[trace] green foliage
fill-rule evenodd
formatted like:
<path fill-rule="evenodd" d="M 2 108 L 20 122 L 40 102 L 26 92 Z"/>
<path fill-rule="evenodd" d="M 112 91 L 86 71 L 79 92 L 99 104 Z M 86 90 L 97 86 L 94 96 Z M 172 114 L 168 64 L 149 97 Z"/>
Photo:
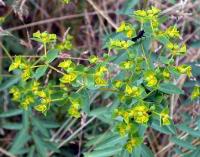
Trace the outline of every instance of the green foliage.
<path fill-rule="evenodd" d="M 34 58 L 27 60 L 22 56 L 15 56 L 9 67 L 9 71 L 16 77 L 6 81 L 0 85 L 0 92 L 9 88 L 12 100 L 18 104 L 21 109 L 17 109 L 0 114 L 0 118 L 9 118 L 14 116 L 21 115 L 23 120 L 23 124 L 5 121 L 1 128 L 12 130 L 20 130 L 14 140 L 9 151 L 15 155 L 24 154 L 28 154 L 28 156 L 37 156 L 46 157 L 49 151 L 56 152 L 61 146 L 56 145 L 50 138 L 51 133 L 50 130 L 59 127 L 59 124 L 52 122 L 44 122 L 38 116 L 40 113 L 44 115 L 53 114 L 56 109 L 64 107 L 63 112 L 70 117 L 77 118 L 93 117 L 103 122 L 110 127 L 110 131 L 98 137 L 90 138 L 86 134 L 86 138 L 90 139 L 85 148 L 93 148 L 92 152 L 85 150 L 84 157 L 133 156 L 147 156 L 152 157 L 153 153 L 144 143 L 146 130 L 151 128 L 165 134 L 172 135 L 171 142 L 181 147 L 192 150 L 198 149 L 188 141 L 176 136 L 178 130 L 185 132 L 193 137 L 199 138 L 199 130 L 194 130 L 184 125 L 175 126 L 170 116 L 169 101 L 170 96 L 174 94 L 184 94 L 184 91 L 175 84 L 177 77 L 183 74 L 188 77 L 192 77 L 192 69 L 190 65 L 177 65 L 175 61 L 177 57 L 186 55 L 186 45 L 179 44 L 179 39 L 180 35 L 176 25 L 170 26 L 164 30 L 161 28 L 162 22 L 159 8 L 152 7 L 146 10 L 139 10 L 132 12 L 129 4 L 133 6 L 138 2 L 128 1 L 123 12 L 131 16 L 138 22 L 136 26 L 128 22 L 122 22 L 115 32 L 107 38 L 105 45 L 102 46 L 109 49 L 109 53 L 101 56 L 92 55 L 88 57 L 87 62 L 82 64 L 75 62 L 77 58 L 69 56 L 62 58 L 63 52 L 71 50 L 74 48 L 72 43 L 73 37 L 67 34 L 64 40 L 60 42 L 57 41 L 57 35 L 38 31 L 33 34 L 33 40 L 42 45 L 42 55 L 38 58 Z M 112 103 L 105 107 L 92 108 L 92 99 L 95 94 L 102 96 L 102 99 L 112 97 L 115 99 Z M 200 95 L 200 88 L 198 82 L 191 93 L 191 100 L 197 100 Z M 160 44 L 160 54 L 156 54 L 156 50 Z M 143 30 L 145 35 L 137 37 Z M 69 0 L 63 0 L 64 3 L 69 3 Z M 52 71 L 58 75 L 50 75 Z M 117 52 L 111 56 L 111 51 Z M 152 46 L 156 41 L 157 47 Z M 68 137 L 70 139 L 76 135 Z"/>
<path fill-rule="evenodd" d="M 179 37 L 179 33 L 176 27 L 169 27 L 163 32 L 160 27 L 159 16 L 160 10 L 154 7 L 148 10 L 140 10 L 133 12 L 133 16 L 139 21 L 141 29 L 143 29 L 146 36 L 132 42 L 132 38 L 136 36 L 136 29 L 131 23 L 122 22 L 116 33 L 122 33 L 123 38 L 119 39 L 111 38 L 108 45 L 109 49 L 122 50 L 128 57 L 123 61 L 119 62 L 120 70 L 118 74 L 111 76 L 113 69 L 111 68 L 112 56 L 105 55 L 100 59 L 92 55 L 89 60 L 91 64 L 92 68 L 82 65 L 77 65 L 71 59 L 65 60 L 58 65 L 59 69 L 50 65 L 65 48 L 72 48 L 69 43 L 71 36 L 67 37 L 63 43 L 56 45 L 56 35 L 45 32 L 41 33 L 39 31 L 33 34 L 33 40 L 43 43 L 44 49 L 44 56 L 33 62 L 27 62 L 18 55 L 10 66 L 9 71 L 17 69 L 22 70 L 21 76 L 23 81 L 17 86 L 13 87 L 10 91 L 13 95 L 13 100 L 20 102 L 22 108 L 27 109 L 32 108 L 46 115 L 48 111 L 55 102 L 59 102 L 63 100 L 71 104 L 68 108 L 68 114 L 73 117 L 77 118 L 81 117 L 81 112 L 89 113 L 89 102 L 87 94 L 91 87 L 97 90 L 110 91 L 118 95 L 118 98 L 121 102 L 119 108 L 115 110 L 113 120 L 116 121 L 116 129 L 121 136 L 129 135 L 125 147 L 130 153 L 138 146 L 142 143 L 143 139 L 137 128 L 144 125 L 146 127 L 151 126 L 151 119 L 154 118 L 160 119 L 160 124 L 169 126 L 170 122 L 168 107 L 164 101 L 167 101 L 168 94 L 183 94 L 183 91 L 171 82 L 174 78 L 172 73 L 168 69 L 173 68 L 177 69 L 178 73 L 183 74 L 187 74 L 190 78 L 191 74 L 191 66 L 183 66 L 176 67 L 173 58 L 186 52 L 186 46 L 179 48 L 178 44 L 172 44 L 177 37 Z M 154 41 L 160 42 L 159 37 L 166 38 L 168 42 L 162 50 L 169 50 L 169 58 L 162 57 L 160 62 L 152 60 L 152 52 L 150 52 L 150 43 Z M 42 90 L 39 86 L 43 83 L 38 80 L 45 75 L 48 68 L 50 68 L 61 74 L 60 79 L 60 84 L 56 87 L 60 94 L 58 95 L 52 90 L 56 84 L 49 82 Z M 150 97 L 155 93 L 163 95 L 163 100 L 159 101 Z M 47 132 L 33 119 L 34 124 L 39 127 L 42 133 Z M 33 135 L 36 145 L 42 145 L 42 142 L 38 142 L 37 137 L 34 133 Z M 49 44 L 54 42 L 56 49 Z M 41 147 L 35 147 L 40 152 Z M 88 89 L 88 81 L 91 85 Z M 120 78 L 122 72 L 124 77 Z M 119 116 L 122 119 L 118 120 Z M 159 64 L 155 66 L 155 63 Z M 76 92 L 71 91 L 76 90 Z"/>

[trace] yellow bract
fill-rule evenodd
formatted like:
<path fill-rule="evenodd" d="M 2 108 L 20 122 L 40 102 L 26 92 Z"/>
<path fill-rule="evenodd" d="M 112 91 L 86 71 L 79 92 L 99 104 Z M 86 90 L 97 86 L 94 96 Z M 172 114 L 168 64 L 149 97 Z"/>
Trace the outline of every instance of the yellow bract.
<path fill-rule="evenodd" d="M 68 110 L 69 115 L 76 118 L 79 118 L 81 114 L 80 114 L 79 110 L 72 105 L 71 107 L 70 105 L 70 108 Z"/>
<path fill-rule="evenodd" d="M 125 146 L 126 150 L 130 153 L 132 152 L 134 148 L 140 144 L 141 140 L 137 137 L 130 137 L 132 138 L 128 140 Z"/>
<path fill-rule="evenodd" d="M 68 34 L 65 40 L 62 42 L 56 45 L 56 48 L 60 50 L 60 51 L 64 51 L 71 50 L 73 47 L 72 41 L 73 37 L 72 36 Z"/>
<path fill-rule="evenodd" d="M 158 81 L 154 73 L 155 72 L 148 71 L 150 72 L 146 72 L 145 76 L 144 74 L 144 79 L 147 83 L 147 86 L 152 87 L 156 86 L 158 82 Z"/>
<path fill-rule="evenodd" d="M 59 80 L 63 83 L 70 83 L 74 81 L 77 77 L 77 74 L 72 72 L 73 73 L 66 74 Z"/>
<path fill-rule="evenodd" d="M 183 64 L 183 65 L 178 66 L 176 67 L 177 71 L 181 73 L 182 74 L 187 74 L 188 77 L 191 77 L 192 75 L 192 71 L 191 73 L 192 67 L 191 66 Z"/>
<path fill-rule="evenodd" d="M 179 45 L 175 43 L 174 45 L 173 43 L 169 42 L 166 46 L 167 48 L 171 50 L 172 54 L 172 55 L 176 56 L 180 55 L 184 55 L 186 52 L 186 45 L 185 44 L 181 46 L 183 47 L 179 47 Z"/>
<path fill-rule="evenodd" d="M 34 93 L 35 92 L 39 90 L 40 83 L 36 81 L 35 80 L 32 84 L 31 89 Z"/>
<path fill-rule="evenodd" d="M 169 79 L 170 78 L 170 74 L 168 70 L 165 69 L 162 73 L 164 78 Z"/>
<path fill-rule="evenodd" d="M 41 33 L 40 31 L 36 31 L 38 32 L 33 33 L 33 36 L 36 41 L 41 42 L 46 44 L 47 43 L 56 41 L 57 37 L 56 34 L 50 34 L 47 32 L 43 32 Z"/>
<path fill-rule="evenodd" d="M 36 91 L 35 94 L 40 97 L 43 98 L 47 97 L 46 93 L 43 91 Z"/>
<path fill-rule="evenodd" d="M 162 111 L 160 115 L 161 115 L 162 126 L 163 125 L 170 125 L 170 118 L 168 114 L 163 112 Z"/>
<path fill-rule="evenodd" d="M 133 28 L 131 24 L 123 22 L 122 22 L 120 26 L 118 27 L 117 32 L 122 32 L 129 38 L 131 38 L 136 35 L 135 29 Z"/>
<path fill-rule="evenodd" d="M 15 101 L 19 101 L 21 95 L 20 90 L 16 87 L 12 87 L 9 92 L 12 94 L 13 94 L 13 100 Z"/>
<path fill-rule="evenodd" d="M 95 76 L 95 84 L 98 86 L 107 86 L 107 81 L 106 80 L 102 78 L 97 76 L 96 78 Z"/>
<path fill-rule="evenodd" d="M 129 69 L 133 67 L 133 61 L 124 61 L 126 62 L 122 62 L 120 65 L 121 68 L 124 69 Z"/>
<path fill-rule="evenodd" d="M 31 77 L 31 67 L 28 65 L 27 65 L 22 72 L 21 76 L 22 80 L 26 81 L 27 80 Z"/>
<path fill-rule="evenodd" d="M 47 110 L 47 106 L 45 104 L 41 104 L 34 107 L 34 109 L 38 111 L 43 113 Z"/>
<path fill-rule="evenodd" d="M 126 135 L 127 131 L 128 133 L 131 128 L 131 125 L 129 124 L 123 123 L 123 122 L 117 125 L 117 130 L 119 133 L 121 137 L 122 135 L 122 137 Z"/>
<path fill-rule="evenodd" d="M 118 39 L 114 40 L 116 39 L 110 39 L 110 41 L 109 46 L 114 47 L 120 48 L 123 49 L 127 49 L 134 44 L 134 42 L 130 40 L 124 41 L 126 40 L 116 40 Z"/>
<path fill-rule="evenodd" d="M 124 83 L 120 80 L 116 80 L 118 81 L 115 81 L 114 86 L 116 88 L 121 88 L 123 84 Z"/>
<path fill-rule="evenodd" d="M 90 63 L 94 63 L 94 64 L 98 62 L 99 60 L 99 58 L 97 56 L 93 55 L 89 57 L 89 61 Z"/>
<path fill-rule="evenodd" d="M 28 96 L 22 101 L 21 105 L 23 109 L 27 110 L 30 105 L 34 102 L 34 98 L 30 96 Z"/>
<path fill-rule="evenodd" d="M 126 95 L 134 97 L 137 97 L 141 95 L 141 89 L 139 87 L 133 86 L 132 87 L 128 85 L 126 85 L 125 90 L 126 91 L 124 91 Z"/>
<path fill-rule="evenodd" d="M 192 101 L 193 100 L 199 97 L 200 97 L 200 86 L 195 86 L 193 90 L 191 96 Z"/>
<path fill-rule="evenodd" d="M 142 23 L 146 22 L 150 20 L 150 21 L 155 23 L 156 22 L 157 22 L 158 13 L 161 11 L 157 8 L 156 7 L 152 7 L 152 8 L 146 11 L 144 10 L 140 10 L 134 11 L 135 18 Z"/>
<path fill-rule="evenodd" d="M 177 31 L 177 27 L 173 26 L 170 26 L 170 27 L 166 29 L 165 34 L 170 37 L 173 38 L 178 37 L 176 38 L 180 37 L 180 34 L 178 30 Z"/>
<path fill-rule="evenodd" d="M 70 60 L 66 60 L 64 61 L 60 63 L 59 63 L 58 67 L 65 68 L 69 68 L 72 63 L 72 61 Z"/>
<path fill-rule="evenodd" d="M 16 56 L 14 60 L 10 66 L 9 69 L 9 71 L 12 71 L 20 67 L 21 62 L 22 64 L 22 60 L 21 56 Z"/>
<path fill-rule="evenodd" d="M 140 124 L 146 124 L 148 122 L 149 118 L 149 117 L 148 113 L 149 109 L 146 105 L 142 104 L 139 104 L 135 106 L 130 110 L 130 116 L 133 117 L 134 117 L 135 121 Z"/>

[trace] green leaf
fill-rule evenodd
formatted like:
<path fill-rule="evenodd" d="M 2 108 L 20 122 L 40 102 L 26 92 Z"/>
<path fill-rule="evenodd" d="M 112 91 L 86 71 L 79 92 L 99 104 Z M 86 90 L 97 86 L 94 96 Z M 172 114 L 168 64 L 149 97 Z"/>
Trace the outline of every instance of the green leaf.
<path fill-rule="evenodd" d="M 19 115 L 23 113 L 23 110 L 21 109 L 13 109 L 15 110 L 10 110 L 6 112 L 0 114 L 0 118 L 6 118 L 15 116 Z"/>
<path fill-rule="evenodd" d="M 35 118 L 32 117 L 32 122 L 35 127 L 40 133 L 46 137 L 49 137 L 50 136 L 48 131 L 47 128 L 44 127 L 44 124 L 43 126 L 39 119 Z"/>
<path fill-rule="evenodd" d="M 43 66 L 42 66 L 38 68 L 37 69 L 34 74 L 33 77 L 38 80 L 38 79 L 44 75 L 48 67 L 49 66 L 45 65 Z"/>
<path fill-rule="evenodd" d="M 40 157 L 46 157 L 47 155 L 47 151 L 46 147 L 41 138 L 42 137 L 40 137 L 36 134 L 33 132 L 32 131 L 32 135 L 34 142 L 35 143 L 37 152 L 40 154 Z"/>
<path fill-rule="evenodd" d="M 170 94 L 184 94 L 184 92 L 175 85 L 171 83 L 161 83 L 159 87 L 159 90 L 165 93 Z"/>
<path fill-rule="evenodd" d="M 10 130 L 19 130 L 23 128 L 23 125 L 20 123 L 6 123 L 2 125 L 2 128 Z"/>
<path fill-rule="evenodd" d="M 46 128 L 50 129 L 54 129 L 60 127 L 60 125 L 58 123 L 50 121 L 42 121 L 40 120 L 41 125 L 42 125 Z"/>
<path fill-rule="evenodd" d="M 197 41 L 192 41 L 190 45 L 191 47 L 196 48 L 200 48 L 200 40 L 195 40 Z"/>
<path fill-rule="evenodd" d="M 124 2 L 123 7 L 123 8 L 116 12 L 119 14 L 128 15 L 132 15 L 134 8 L 137 4 L 138 4 L 139 0 L 128 0 Z"/>
<path fill-rule="evenodd" d="M 159 59 L 161 62 L 161 63 L 165 64 L 169 64 L 175 61 L 173 60 L 175 59 L 168 59 L 168 58 L 164 56 L 160 56 Z"/>
<path fill-rule="evenodd" d="M 104 149 L 100 150 L 97 150 L 90 153 L 84 153 L 84 157 L 109 157 L 114 155 L 118 153 L 123 149 L 121 148 L 112 147 Z"/>
<path fill-rule="evenodd" d="M 107 113 L 108 109 L 107 107 L 98 107 L 100 108 L 93 109 L 89 114 L 89 116 L 96 116 L 96 117 L 101 115 Z"/>
<path fill-rule="evenodd" d="M 141 157 L 141 146 L 140 145 L 136 147 L 135 147 L 132 153 L 132 157 Z"/>
<path fill-rule="evenodd" d="M 49 50 L 45 59 L 47 63 L 51 63 L 53 60 L 57 58 L 59 53 L 57 52 L 60 52 L 56 49 L 52 49 L 50 50 Z"/>
<path fill-rule="evenodd" d="M 29 132 L 28 134 L 29 126 L 29 113 L 28 111 L 24 111 L 23 114 L 23 118 L 22 116 L 23 122 L 23 129 L 18 132 L 18 133 L 14 140 L 14 144 L 13 142 L 11 149 L 10 147 L 10 152 L 14 154 L 17 154 L 23 152 L 24 146 L 30 139 Z"/>
<path fill-rule="evenodd" d="M 17 83 L 20 79 L 20 77 L 14 77 L 16 78 L 11 78 L 7 80 L 1 84 L 0 85 L 0 91 L 2 91 L 12 86 Z"/>
<path fill-rule="evenodd" d="M 188 142 L 177 138 L 176 137 L 172 137 L 170 140 L 171 142 L 178 145 L 179 146 L 189 149 L 194 150 L 195 148 L 195 146 L 194 146 Z"/>
<path fill-rule="evenodd" d="M 80 92 L 81 96 L 82 101 L 81 99 L 82 107 L 81 105 L 82 110 L 86 113 L 89 113 L 90 111 L 90 101 L 88 92 L 86 90 L 83 90 Z"/>
<path fill-rule="evenodd" d="M 107 139 L 108 139 L 113 136 L 112 133 L 113 132 L 105 132 L 105 133 L 98 135 L 96 135 L 92 138 L 90 138 L 90 141 L 86 143 L 85 147 L 86 146 L 87 147 L 91 147 L 92 145 L 96 145 Z"/>
<path fill-rule="evenodd" d="M 150 148 L 145 145 L 143 143 L 141 146 L 142 150 L 141 148 L 142 152 L 142 157 L 154 157 L 154 156 L 153 152 L 149 149 Z"/>
<path fill-rule="evenodd" d="M 58 144 L 57 144 L 50 142 L 46 142 L 45 145 L 48 150 L 59 153 L 60 151 L 58 147 Z"/>
<path fill-rule="evenodd" d="M 35 152 L 34 154 L 35 148 L 35 146 L 32 146 L 29 151 L 28 156 L 29 157 L 34 157 L 34 156 Z"/>
<path fill-rule="evenodd" d="M 162 133 L 170 135 L 174 133 L 174 132 L 171 131 L 168 127 L 169 126 L 161 126 L 158 120 L 153 120 L 153 121 L 151 125 L 152 128 Z"/>
<path fill-rule="evenodd" d="M 13 142 L 12 146 L 9 151 L 14 154 L 17 154 L 23 147 L 24 149 L 24 145 L 29 141 L 30 137 L 27 130 L 26 129 L 24 130 L 22 129 L 17 135 L 14 140 L 14 144 Z"/>
<path fill-rule="evenodd" d="M 198 137 L 199 139 L 200 135 L 200 131 L 198 130 L 196 131 L 191 128 L 190 129 L 187 125 L 183 124 L 180 124 L 182 125 L 177 125 L 177 128 L 191 135 L 191 136 Z"/>
<path fill-rule="evenodd" d="M 105 149 L 111 147 L 111 146 L 115 146 L 116 144 L 125 143 L 125 141 L 127 138 L 126 137 L 122 137 L 118 135 L 114 135 L 116 136 L 112 136 L 112 137 L 107 139 L 96 145 L 95 150 Z"/>

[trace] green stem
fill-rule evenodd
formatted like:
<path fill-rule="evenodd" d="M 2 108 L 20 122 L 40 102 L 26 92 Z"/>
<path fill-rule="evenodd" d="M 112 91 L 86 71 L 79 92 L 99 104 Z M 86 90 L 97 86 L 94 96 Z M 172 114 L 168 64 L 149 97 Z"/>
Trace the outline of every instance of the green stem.
<path fill-rule="evenodd" d="M 144 58 L 148 68 L 149 70 L 150 66 L 149 68 L 149 63 L 145 53 L 144 48 L 142 44 L 140 44 L 141 46 L 142 51 L 143 55 Z"/>
<path fill-rule="evenodd" d="M 59 99 L 54 99 L 50 101 L 52 102 L 64 100 L 64 98 L 57 98 Z"/>
<path fill-rule="evenodd" d="M 5 52 L 7 56 L 8 56 L 11 61 L 13 61 L 12 57 L 8 51 L 3 45 L 3 44 L 0 43 L 0 45 Z"/>
<path fill-rule="evenodd" d="M 45 42 L 44 44 L 44 49 L 45 57 L 47 54 L 47 47 Z"/>

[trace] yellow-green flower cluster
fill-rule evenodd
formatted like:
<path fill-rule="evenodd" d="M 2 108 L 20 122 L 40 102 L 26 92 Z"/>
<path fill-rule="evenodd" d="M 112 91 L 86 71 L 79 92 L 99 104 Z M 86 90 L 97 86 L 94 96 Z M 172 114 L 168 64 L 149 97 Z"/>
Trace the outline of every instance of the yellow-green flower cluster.
<path fill-rule="evenodd" d="M 93 64 L 96 64 L 99 60 L 100 59 L 96 56 L 95 55 L 91 55 L 89 58 L 89 62 Z"/>
<path fill-rule="evenodd" d="M 62 0 L 63 3 L 67 4 L 72 0 Z"/>
<path fill-rule="evenodd" d="M 146 124 L 149 120 L 149 115 L 148 113 L 149 109 L 146 105 L 142 104 L 137 104 L 137 105 L 133 107 L 130 111 L 130 116 L 134 118 L 135 122 L 139 123 L 140 124 Z"/>
<path fill-rule="evenodd" d="M 120 62 L 120 67 L 123 69 L 131 69 L 133 66 L 134 62 L 132 61 L 125 61 L 121 63 Z"/>
<path fill-rule="evenodd" d="M 170 125 L 171 122 L 170 121 L 169 113 L 168 109 L 164 109 L 160 114 L 161 121 L 162 125 Z"/>
<path fill-rule="evenodd" d="M 56 34 L 50 34 L 47 32 L 46 31 L 41 33 L 42 32 L 38 31 L 34 33 L 33 34 L 33 39 L 39 42 L 46 44 L 47 43 L 54 42 L 58 39 L 57 38 Z"/>
<path fill-rule="evenodd" d="M 106 66 L 100 66 L 100 67 L 96 69 L 95 74 L 95 76 L 104 76 L 104 75 L 108 70 Z"/>
<path fill-rule="evenodd" d="M 191 94 L 191 99 L 193 100 L 199 97 L 200 97 L 200 86 L 195 86 L 193 89 L 193 90 Z"/>
<path fill-rule="evenodd" d="M 38 81 L 33 81 L 33 83 L 31 85 L 31 89 L 34 94 L 38 92 L 36 91 L 40 91 L 39 90 L 40 83 Z"/>
<path fill-rule="evenodd" d="M 80 101 L 77 99 L 70 99 L 71 105 L 68 110 L 68 114 L 73 117 L 78 118 L 81 116 L 80 111 L 79 113 L 80 107 Z"/>
<path fill-rule="evenodd" d="M 95 85 L 100 86 L 107 86 L 108 84 L 106 80 L 105 79 L 98 76 L 96 76 L 95 79 Z"/>
<path fill-rule="evenodd" d="M 114 85 L 115 88 L 121 88 L 123 84 L 123 81 L 119 80 L 116 80 L 113 85 Z"/>
<path fill-rule="evenodd" d="M 164 69 L 162 73 L 163 77 L 168 80 L 169 78 L 170 80 L 170 73 L 168 69 Z"/>
<path fill-rule="evenodd" d="M 125 50 L 127 49 L 134 44 L 134 42 L 130 40 L 125 41 L 125 40 L 111 39 L 110 40 L 109 46 L 112 48 L 126 49 Z"/>
<path fill-rule="evenodd" d="M 147 123 L 149 120 L 149 116 L 148 111 L 149 113 L 149 109 L 146 105 L 142 104 L 138 104 L 133 107 L 129 109 L 125 110 L 121 109 L 117 109 L 115 112 L 115 116 L 119 116 L 123 118 L 123 119 L 126 124 L 126 125 L 130 124 L 130 119 L 134 118 L 134 121 L 139 124 L 147 124 Z M 125 126 L 124 128 L 126 128 Z"/>
<path fill-rule="evenodd" d="M 96 69 L 94 76 L 95 74 L 95 79 L 94 77 L 95 81 L 95 85 L 98 86 L 107 86 L 108 84 L 107 80 L 105 79 L 104 78 L 105 72 L 109 71 L 108 70 L 105 66 L 99 66 L 101 67 L 97 68 L 97 71 Z"/>
<path fill-rule="evenodd" d="M 77 77 L 78 75 L 74 72 L 73 72 L 63 75 L 62 79 L 61 77 L 60 80 L 63 84 L 64 83 L 70 83 L 74 81 Z"/>
<path fill-rule="evenodd" d="M 14 60 L 13 62 L 12 60 L 12 63 L 9 67 L 9 71 L 12 71 L 16 69 L 20 68 L 20 66 L 22 63 L 22 57 L 20 56 L 16 56 Z"/>
<path fill-rule="evenodd" d="M 21 69 L 22 71 L 21 76 L 22 80 L 26 81 L 28 79 L 31 77 L 32 71 L 31 66 L 23 60 L 21 56 L 16 56 L 14 60 L 13 62 L 12 60 L 12 63 L 9 68 L 9 71 L 12 71 L 17 69 Z"/>
<path fill-rule="evenodd" d="M 44 104 L 40 104 L 34 107 L 36 111 L 37 110 L 39 112 L 45 113 L 47 110 L 47 106 Z"/>
<path fill-rule="evenodd" d="M 182 74 L 187 74 L 188 77 L 191 77 L 192 75 L 192 71 L 191 73 L 192 67 L 188 65 L 182 64 L 183 65 L 176 66 L 176 70 Z"/>
<path fill-rule="evenodd" d="M 186 52 L 186 45 L 185 44 L 180 47 L 179 46 L 178 44 L 174 43 L 174 44 L 170 42 L 165 46 L 171 51 L 172 55 L 176 56 L 180 55 L 184 55 Z"/>
<path fill-rule="evenodd" d="M 31 65 L 25 65 L 22 72 L 21 76 L 22 80 L 26 81 L 27 80 L 31 77 L 32 70 L 30 66 Z"/>
<path fill-rule="evenodd" d="M 137 137 L 131 137 L 127 142 L 125 146 L 126 150 L 130 153 L 132 152 L 134 148 L 141 144 L 142 140 L 141 138 Z"/>
<path fill-rule="evenodd" d="M 19 101 L 21 96 L 21 94 L 20 89 L 15 86 L 11 88 L 9 92 L 13 95 L 13 100 L 15 101 Z"/>
<path fill-rule="evenodd" d="M 147 86 L 152 87 L 156 86 L 158 82 L 158 81 L 154 72 L 150 71 L 149 71 L 147 72 L 146 72 L 144 76 L 144 77 L 145 82 L 146 80 Z"/>
<path fill-rule="evenodd" d="M 142 91 L 140 87 L 126 85 L 124 93 L 129 96 L 134 97 L 139 97 L 142 93 Z"/>
<path fill-rule="evenodd" d="M 136 34 L 135 30 L 132 25 L 128 23 L 122 22 L 118 28 L 117 27 L 117 32 L 122 32 L 129 38 L 131 38 L 135 36 Z"/>
<path fill-rule="evenodd" d="M 5 18 L 4 16 L 0 16 L 0 26 L 3 22 L 4 24 Z"/>
<path fill-rule="evenodd" d="M 154 32 L 156 36 L 165 36 L 169 38 L 179 38 L 180 36 L 180 34 L 176 26 L 172 26 L 168 27 L 165 31 L 163 31 L 159 29 L 158 29 Z"/>
<path fill-rule="evenodd" d="M 24 100 L 23 98 L 23 101 L 21 103 L 22 108 L 26 110 L 27 110 L 30 105 L 34 102 L 34 98 L 31 96 L 26 96 Z"/>
<path fill-rule="evenodd" d="M 34 109 L 40 112 L 45 113 L 47 111 L 48 107 L 51 102 L 51 99 L 49 95 L 50 95 L 51 91 L 48 91 L 48 93 L 43 91 L 43 90 L 39 91 L 35 91 L 35 94 L 39 97 L 40 97 L 41 102 L 39 103 L 41 104 L 39 104 L 33 108 L 36 108 Z"/>
<path fill-rule="evenodd" d="M 180 36 L 180 34 L 176 26 L 171 26 L 169 27 L 168 27 L 164 33 L 169 37 L 172 38 L 179 38 Z"/>
<path fill-rule="evenodd" d="M 158 8 L 154 7 L 151 8 L 151 9 L 144 11 L 146 10 L 140 10 L 134 11 L 134 15 L 136 19 L 142 23 L 146 22 L 151 21 L 152 26 L 156 28 L 158 26 L 158 22 L 157 17 L 158 19 L 158 13 L 159 15 L 160 11 Z"/>
<path fill-rule="evenodd" d="M 67 60 L 65 60 L 59 63 L 58 67 L 65 68 L 69 68 L 72 64 L 73 62 L 69 59 Z"/>
<path fill-rule="evenodd" d="M 119 123 L 116 128 L 118 132 L 120 135 L 120 136 L 124 137 L 130 130 L 131 128 L 131 124 L 130 123 L 128 124 L 121 122 L 123 123 Z"/>
<path fill-rule="evenodd" d="M 72 36 L 68 34 L 65 40 L 61 43 L 56 45 L 56 48 L 60 50 L 61 51 L 67 51 L 72 49 L 73 47 L 72 41 L 73 37 Z"/>

